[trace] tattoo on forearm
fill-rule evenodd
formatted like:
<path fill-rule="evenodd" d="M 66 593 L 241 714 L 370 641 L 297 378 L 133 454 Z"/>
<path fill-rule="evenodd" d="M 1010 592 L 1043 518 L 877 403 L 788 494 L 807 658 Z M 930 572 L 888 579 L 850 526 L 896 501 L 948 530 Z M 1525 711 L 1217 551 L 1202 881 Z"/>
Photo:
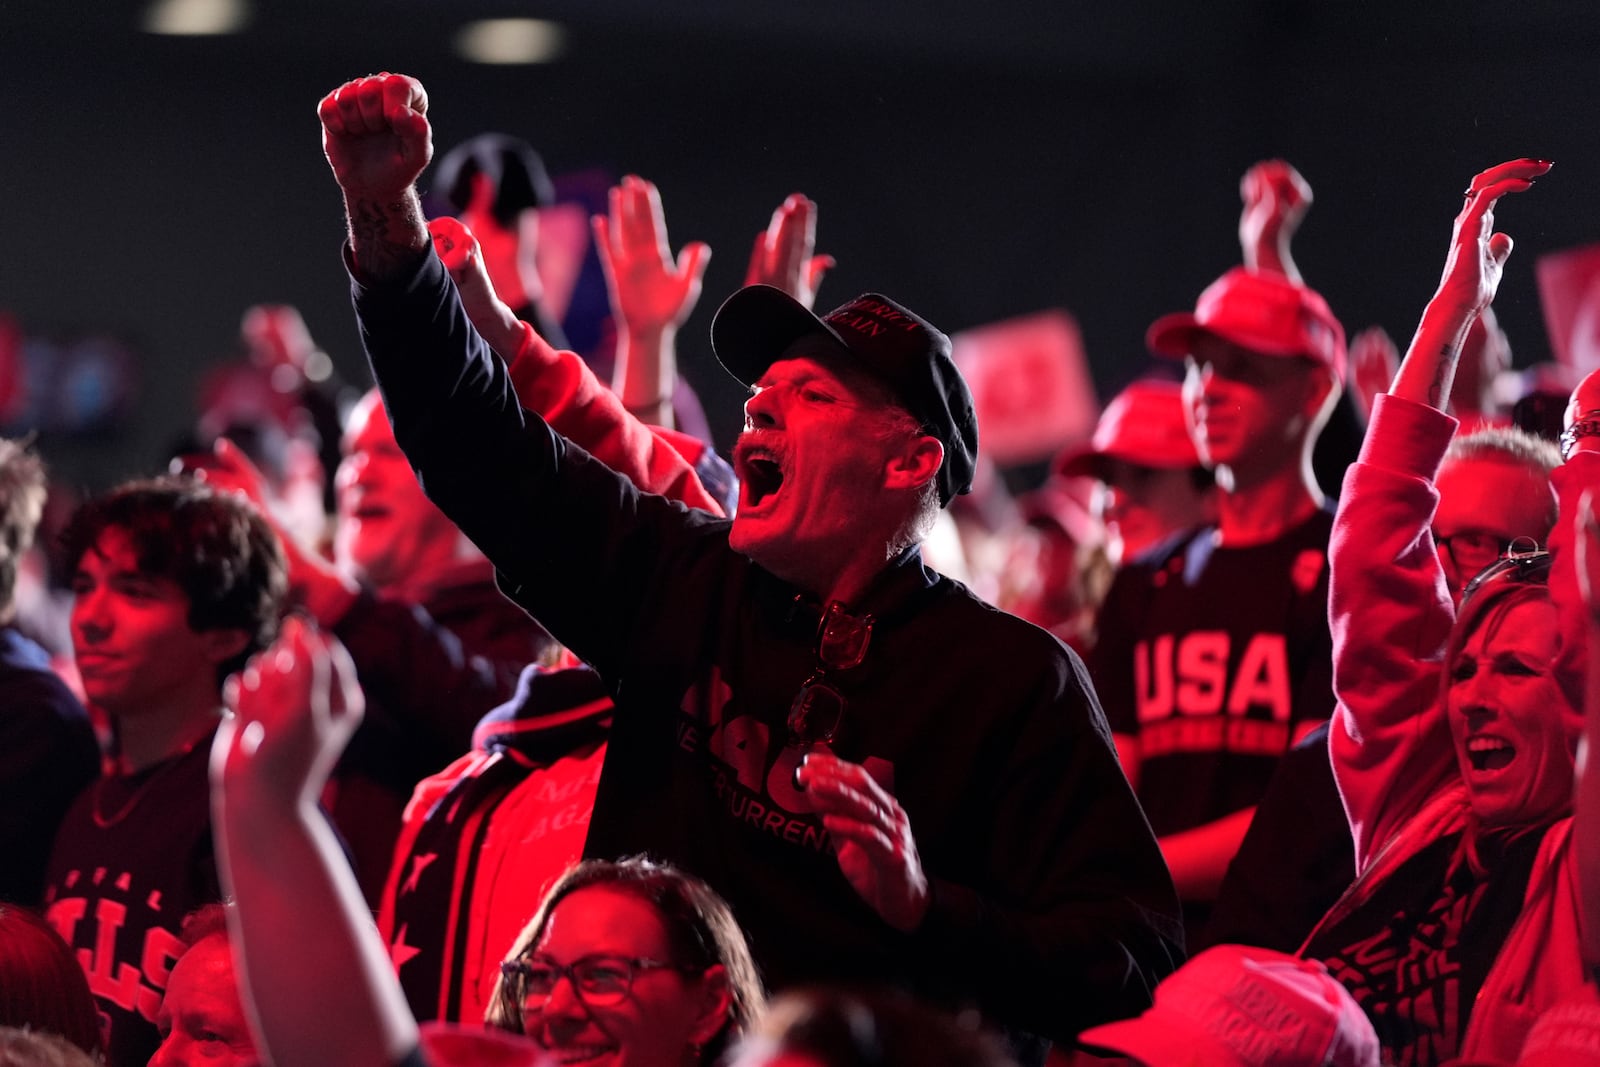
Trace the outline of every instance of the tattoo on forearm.
<path fill-rule="evenodd" d="M 363 200 L 351 204 L 348 212 L 350 238 L 355 264 L 363 276 L 375 279 L 391 277 L 414 265 L 427 241 L 427 231 L 413 197 L 387 202 Z"/>

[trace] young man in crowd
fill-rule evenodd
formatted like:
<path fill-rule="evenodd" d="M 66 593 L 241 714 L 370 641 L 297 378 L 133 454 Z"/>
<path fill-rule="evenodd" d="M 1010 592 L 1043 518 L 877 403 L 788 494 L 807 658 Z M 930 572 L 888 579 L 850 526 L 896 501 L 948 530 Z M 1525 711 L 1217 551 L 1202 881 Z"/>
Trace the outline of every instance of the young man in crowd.
<path fill-rule="evenodd" d="M 413 184 L 432 151 L 425 92 L 413 78 L 383 74 L 346 84 L 321 102 L 325 151 L 346 199 L 356 306 L 364 341 L 407 456 L 436 501 L 495 562 L 502 586 L 604 677 L 616 700 L 616 718 L 585 852 L 613 856 L 644 850 L 694 870 L 730 899 L 775 987 L 806 980 L 900 982 L 945 1002 L 976 1003 L 993 1020 L 1019 1031 L 1069 1039 L 1087 1022 L 1139 1011 L 1179 953 L 1174 898 L 1155 846 L 1111 751 L 1102 716 L 1079 662 L 1048 634 L 997 612 L 922 566 L 916 548 L 941 508 L 970 485 L 978 439 L 970 395 L 951 361 L 948 337 L 881 294 L 867 294 L 820 318 L 775 288 L 745 288 L 721 308 L 712 329 L 718 358 L 753 389 L 734 463 L 744 486 L 735 520 L 718 521 L 640 492 L 518 406 L 507 370 L 472 328 L 431 248 Z"/>
<path fill-rule="evenodd" d="M 1092 667 L 1126 769 L 1156 833 L 1183 900 L 1191 933 L 1198 931 L 1277 762 L 1293 743 L 1332 713 L 1331 646 L 1327 622 L 1327 547 L 1332 515 L 1312 474 L 1311 453 L 1320 429 L 1338 397 L 1345 359 L 1344 332 L 1320 295 L 1282 275 L 1237 267 L 1204 290 L 1193 313 L 1169 315 L 1152 325 L 1147 342 L 1158 355 L 1186 361 L 1185 399 L 1199 456 L 1216 475 L 1218 520 L 1120 572 L 1102 609 Z"/>
<path fill-rule="evenodd" d="M 182 953 L 181 922 L 191 910 L 220 898 L 212 842 L 207 767 L 211 740 L 221 718 L 223 680 L 273 638 L 285 589 L 284 561 L 276 538 L 252 505 L 182 478 L 127 484 L 82 506 L 66 533 L 74 565 L 72 627 L 76 658 L 88 700 L 111 718 L 116 748 L 110 771 L 78 796 L 60 827 L 48 867 L 45 898 L 48 916 L 79 957 L 106 1020 L 110 1067 L 143 1067 L 159 1043 L 156 1016 L 175 961 Z"/>

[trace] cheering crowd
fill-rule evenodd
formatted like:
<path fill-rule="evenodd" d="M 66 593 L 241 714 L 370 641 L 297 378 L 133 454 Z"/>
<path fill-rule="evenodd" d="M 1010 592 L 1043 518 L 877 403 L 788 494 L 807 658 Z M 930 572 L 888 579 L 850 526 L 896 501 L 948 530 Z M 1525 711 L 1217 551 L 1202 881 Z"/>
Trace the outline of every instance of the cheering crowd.
<path fill-rule="evenodd" d="M 1485 385 L 1504 349 L 1490 310 L 1512 242 L 1493 227 L 1501 199 L 1530 189 L 1552 164 L 1523 158 L 1483 170 L 1466 189 L 1438 286 L 1403 357 L 1379 334 L 1352 339 L 1290 254 L 1310 186 L 1281 160 L 1245 175 L 1241 263 L 1148 330 L 1148 348 L 1175 372 L 1133 382 L 1002 522 L 971 393 L 934 322 L 879 291 L 814 310 L 829 260 L 815 253 L 816 204 L 790 196 L 757 242 L 746 285 L 720 302 L 709 339 L 719 364 L 748 388 L 743 430 L 726 459 L 709 445 L 695 392 L 676 373 L 678 330 L 700 298 L 706 246 L 670 253 L 659 192 L 629 176 L 593 223 L 616 330 L 610 383 L 565 344 L 530 265 L 536 215 L 553 197 L 537 155 L 513 138 L 480 137 L 434 162 L 427 93 L 415 78 L 384 73 L 346 83 L 320 101 L 323 146 L 349 220 L 343 261 L 374 388 L 344 413 L 326 538 L 256 439 L 223 433 L 178 455 L 169 474 L 124 484 L 79 506 L 60 539 L 71 588 L 69 663 L 54 661 L 19 628 L 17 582 L 44 509 L 43 462 L 24 444 L 0 441 L 1 838 L 14 862 L 0 873 L 0 1064 L 763 1065 L 1130 1063 L 1147 1067 L 1600 1063 L 1600 790 L 1579 764 L 1600 740 L 1600 694 L 1585 666 L 1600 627 L 1600 375 L 1577 382 L 1556 441 L 1498 411 Z M 1326 493 L 1313 460 L 1328 420 L 1354 409 L 1366 426 L 1358 455 L 1334 459 L 1338 494 Z"/>

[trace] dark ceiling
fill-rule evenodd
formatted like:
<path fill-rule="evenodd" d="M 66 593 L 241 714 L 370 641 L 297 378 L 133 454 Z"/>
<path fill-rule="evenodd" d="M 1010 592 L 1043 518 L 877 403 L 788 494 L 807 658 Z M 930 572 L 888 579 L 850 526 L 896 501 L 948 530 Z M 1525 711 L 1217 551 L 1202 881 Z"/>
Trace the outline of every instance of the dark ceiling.
<path fill-rule="evenodd" d="M 135 337 L 144 355 L 139 422 L 116 440 L 48 443 L 70 476 L 94 483 L 147 469 L 192 416 L 192 384 L 206 363 L 233 354 L 239 313 L 261 299 L 296 303 L 346 376 L 363 377 L 338 261 L 339 201 L 319 154 L 314 104 L 340 80 L 377 69 L 404 69 L 428 83 L 439 146 L 492 127 L 529 137 L 556 172 L 593 168 L 645 174 L 661 186 L 674 243 L 704 238 L 716 249 L 703 302 L 681 340 L 685 370 L 705 394 L 725 443 L 738 397 L 709 362 L 704 341 L 711 308 L 740 281 L 749 239 L 784 195 L 800 188 L 820 201 L 820 244 L 840 260 L 821 302 L 881 288 L 953 330 L 1057 305 L 1078 316 L 1102 396 L 1143 368 L 1142 329 L 1158 314 L 1189 304 L 1202 286 L 1236 260 L 1237 178 L 1254 159 L 1280 154 L 1298 164 L 1317 192 L 1298 247 L 1302 267 L 1352 329 L 1377 321 L 1404 341 L 1436 277 L 1458 189 L 1476 169 L 1514 154 L 1553 157 L 1559 166 L 1540 188 L 1502 210 L 1502 225 L 1520 240 L 1500 305 L 1523 363 L 1546 351 L 1531 264 L 1539 253 L 1599 239 L 1599 17 L 1583 2 L 1453 3 L 1128 0 L 1113 4 L 811 0 L 807 3 L 613 0 L 485 3 L 480 0 L 263 0 L 247 33 L 223 39 L 162 39 L 138 32 L 136 3 L 0 3 L 0 189 L 9 238 L 0 259 L 0 304 L 33 333 L 110 329 Z M 561 61 L 538 68 L 482 68 L 454 59 L 448 41 L 461 20 L 527 13 L 566 23 L 570 46 Z"/>

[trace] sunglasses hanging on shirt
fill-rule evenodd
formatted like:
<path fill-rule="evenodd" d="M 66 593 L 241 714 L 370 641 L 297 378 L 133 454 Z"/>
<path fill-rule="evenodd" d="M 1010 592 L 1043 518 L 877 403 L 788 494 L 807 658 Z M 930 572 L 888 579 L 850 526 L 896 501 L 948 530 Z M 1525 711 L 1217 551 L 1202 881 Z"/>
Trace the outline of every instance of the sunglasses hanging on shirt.
<path fill-rule="evenodd" d="M 819 621 L 816 648 L 816 666 L 793 700 L 787 719 L 788 744 L 806 750 L 831 743 L 837 734 L 847 707 L 847 700 L 833 683 L 833 675 L 858 667 L 863 662 L 870 642 L 874 621 L 871 615 L 850 615 L 838 601 L 830 602 Z"/>

